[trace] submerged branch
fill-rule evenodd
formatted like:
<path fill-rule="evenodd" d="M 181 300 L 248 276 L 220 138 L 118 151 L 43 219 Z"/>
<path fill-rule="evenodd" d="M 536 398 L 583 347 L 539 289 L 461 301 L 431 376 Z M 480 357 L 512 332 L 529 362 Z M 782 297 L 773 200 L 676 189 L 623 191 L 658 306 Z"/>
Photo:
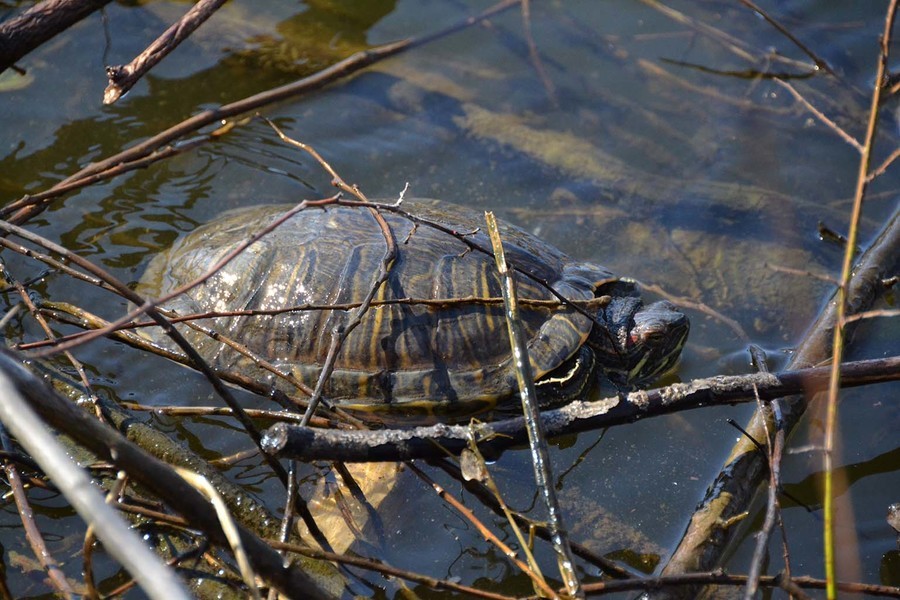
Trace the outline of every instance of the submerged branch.
<path fill-rule="evenodd" d="M 730 518 L 745 511 L 758 487 L 766 478 L 766 451 L 760 452 L 757 443 L 766 445 L 766 417 L 758 410 L 745 429 L 753 440 L 743 436 L 734 447 L 719 475 L 709 487 L 710 493 L 692 517 L 686 532 L 662 574 L 670 574 L 709 570 L 717 563 L 732 536 L 734 528 L 721 526 Z M 845 294 L 849 315 L 867 310 L 886 290 L 885 277 L 895 274 L 900 267 L 900 210 L 893 215 L 880 235 L 866 251 L 857 264 Z M 836 303 L 832 300 L 826 306 L 796 351 L 790 364 L 790 368 L 801 369 L 830 360 L 834 333 L 838 320 Z M 814 369 L 818 385 L 812 388 L 804 386 L 769 396 L 760 389 L 760 396 L 766 398 L 795 393 L 803 393 L 785 399 L 782 405 L 785 432 L 793 430 L 818 391 L 824 391 L 831 372 L 831 366 Z M 847 387 L 852 384 L 852 377 L 846 369 L 847 365 L 842 365 L 840 377 L 841 385 Z M 665 596 L 662 591 L 658 597 L 693 597 L 695 590 L 682 589 L 677 595 Z M 847 339 L 852 327 L 848 324 Z"/>

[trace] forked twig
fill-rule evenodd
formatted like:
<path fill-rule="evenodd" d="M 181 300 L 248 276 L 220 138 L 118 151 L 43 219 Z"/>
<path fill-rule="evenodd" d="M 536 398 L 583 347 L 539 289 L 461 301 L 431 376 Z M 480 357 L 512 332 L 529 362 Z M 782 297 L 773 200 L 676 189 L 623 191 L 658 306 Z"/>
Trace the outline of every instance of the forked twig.
<path fill-rule="evenodd" d="M 361 323 L 371 304 L 387 280 L 398 252 L 395 238 L 391 228 L 376 207 L 369 205 L 368 210 L 381 231 L 385 246 L 379 270 L 375 275 L 367 293 L 358 307 L 354 309 L 347 322 L 336 324 L 331 333 L 330 345 L 314 390 L 311 396 L 301 425 L 306 425 L 312 417 L 321 399 L 325 386 L 330 378 L 339 352 L 350 333 Z M 332 176 L 332 185 L 341 190 L 357 198 L 360 202 L 368 203 L 368 199 L 357 185 L 350 186 L 338 173 L 312 146 L 289 137 L 270 120 L 264 119 L 277 134 L 281 140 L 308 153 Z"/>

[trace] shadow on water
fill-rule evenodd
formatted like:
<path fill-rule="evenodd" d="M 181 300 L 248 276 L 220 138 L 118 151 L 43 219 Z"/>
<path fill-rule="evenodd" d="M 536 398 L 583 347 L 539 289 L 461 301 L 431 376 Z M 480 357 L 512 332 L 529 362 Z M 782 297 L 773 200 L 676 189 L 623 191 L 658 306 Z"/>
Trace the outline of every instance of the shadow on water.
<path fill-rule="evenodd" d="M 692 335 L 676 377 L 683 379 L 750 370 L 745 348 L 752 341 L 778 356 L 791 350 L 827 297 L 830 284 L 816 276 L 836 277 L 844 249 L 818 239 L 818 222 L 844 233 L 858 160 L 853 150 L 803 110 L 772 79 L 743 77 L 749 68 L 798 74 L 792 83 L 850 133 L 861 137 L 883 8 L 807 0 L 780 6 L 779 18 L 841 73 L 838 80 L 812 68 L 809 59 L 752 13 L 738 7 L 686 6 L 694 20 L 728 28 L 729 45 L 638 3 L 532 3 L 531 35 L 551 85 L 542 83 L 515 11 L 375 65 L 350 79 L 263 110 L 291 136 L 313 145 L 345 178 L 373 197 L 396 198 L 407 182 L 412 196 L 438 197 L 498 214 L 575 256 L 708 306 L 737 322 L 745 337 L 714 316 L 691 310 Z M 117 105 L 101 107 L 103 43 L 79 41 L 104 35 L 100 17 L 93 17 L 23 61 L 34 79 L 30 86 L 0 94 L 0 189 L 7 203 L 47 188 L 85 165 L 157 133 L 192 114 L 305 76 L 376 44 L 430 32 L 471 12 L 467 2 L 358 2 L 255 3 L 253 9 L 231 2 Z M 330 195 L 330 178 L 311 158 L 281 143 L 266 124 L 256 119 L 186 153 L 70 194 L 28 226 L 135 284 L 149 260 L 183 234 L 227 209 Z M 752 407 L 718 407 L 655 419 L 556 442 L 551 449 L 560 494 L 574 539 L 645 572 L 664 562 L 737 435 L 724 419 L 746 420 Z M 465 520 L 442 504 L 421 482 L 405 473 L 380 510 L 383 533 L 357 544 L 396 566 L 509 594 L 532 594 L 529 582 Z M 105 395 L 150 406 L 219 404 L 198 374 L 113 342 L 99 340 L 76 351 Z M 865 436 L 864 431 L 885 431 L 885 402 L 895 385 L 859 390 L 841 408 L 847 419 L 845 484 L 859 514 L 884 515 L 887 490 L 898 490 L 896 435 Z M 109 7 L 110 63 L 126 62 L 186 7 L 180 3 Z M 146 419 L 209 460 L 251 447 L 228 417 L 152 417 Z M 61 532 L 51 546 L 73 578 L 80 579 L 81 525 L 54 495 L 33 497 L 43 528 Z M 543 519 L 526 452 L 509 452 L 490 466 L 512 506 Z M 111 319 L 125 311 L 125 301 L 55 272 L 33 288 L 41 297 L 83 305 Z M 810 574 L 821 576 L 820 525 L 794 506 L 784 512 L 794 559 Z M 877 581 L 893 532 L 862 516 L 864 533 L 852 549 L 860 581 Z M 227 475 L 278 514 L 283 491 L 258 457 L 224 468 Z M 786 488 L 818 509 L 820 458 L 814 452 L 786 460 Z M 897 178 L 890 171 L 872 184 L 863 226 L 864 244 L 895 206 Z M 7 561 L 5 578 L 17 597 L 42 596 L 48 589 L 29 579 L 29 560 Z M 859 336 L 862 356 L 896 353 L 896 320 L 883 320 L 884 331 Z M 0 520 L 0 542 L 9 555 L 28 555 L 17 513 L 7 509 Z M 5 330 L 11 345 L 44 335 L 22 316 Z M 20 280 L 39 272 L 32 261 L 3 254 L 9 270 Z M 745 569 L 754 541 L 748 532 L 735 551 L 731 570 Z M 506 524 L 472 501 L 478 516 L 511 541 Z M 318 467 L 308 466 L 301 474 L 306 495 L 323 480 Z M 118 566 L 106 560 L 96 568 L 108 587 L 121 576 Z M 551 550 L 542 546 L 537 561 L 550 577 L 557 573 Z M 439 471 L 431 476 L 468 502 L 473 498 Z M 269 400 L 242 393 L 241 402 L 255 408 L 279 408 Z M 889 118 L 878 143 L 895 147 L 897 131 Z M 821 435 L 814 416 L 804 436 Z M 383 585 L 378 575 L 363 575 L 369 586 Z M 5 294 L 4 309 L 19 302 L 14 293 Z M 70 97 L 56 100 L 63 84 Z"/>

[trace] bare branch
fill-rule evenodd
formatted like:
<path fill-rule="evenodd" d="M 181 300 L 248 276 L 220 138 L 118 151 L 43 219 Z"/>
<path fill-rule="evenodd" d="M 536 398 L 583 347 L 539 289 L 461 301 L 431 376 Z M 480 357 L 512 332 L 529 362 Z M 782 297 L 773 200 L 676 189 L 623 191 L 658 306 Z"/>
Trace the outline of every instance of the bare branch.
<path fill-rule="evenodd" d="M 828 378 L 830 366 L 769 374 L 757 374 L 704 379 L 653 390 L 633 392 L 621 398 L 613 397 L 590 402 L 576 401 L 558 409 L 541 412 L 541 420 L 546 436 L 553 437 L 629 423 L 638 419 L 716 404 L 727 404 L 755 400 L 754 390 L 758 390 L 760 399 L 770 399 L 809 389 L 823 388 Z M 399 430 L 335 431 L 279 423 L 268 429 L 264 438 L 265 450 L 275 455 L 303 460 L 396 461 L 458 454 L 466 447 L 470 433 L 469 425 L 439 425 Z M 473 424 L 479 447 L 485 455 L 493 457 L 510 447 L 524 443 L 527 439 L 523 417 Z M 846 387 L 900 379 L 900 357 L 843 364 L 843 382 Z"/>
<path fill-rule="evenodd" d="M 42 44 L 110 2 L 110 0 L 46 0 L 36 4 L 18 16 L 7 20 L 0 25 L 0 74 L 30 52 Z"/>
<path fill-rule="evenodd" d="M 181 19 L 169 28 L 128 65 L 111 66 L 106 68 L 109 84 L 104 92 L 103 104 L 108 105 L 113 103 L 130 90 L 133 85 L 169 53 L 173 50 L 212 15 L 227 0 L 199 0 Z"/>
<path fill-rule="evenodd" d="M 141 584 L 143 589 L 153 598 L 189 599 L 188 595 L 178 579 L 129 527 L 114 510 L 107 505 L 86 474 L 68 455 L 33 409 L 34 396 L 50 396 L 54 394 L 6 353 L 0 357 L 0 389 L 3 401 L 0 405 L 0 418 L 32 456 L 50 476 L 87 523 L 92 524 L 107 549 Z M 101 424 L 78 409 L 71 408 L 89 428 L 102 428 Z"/>

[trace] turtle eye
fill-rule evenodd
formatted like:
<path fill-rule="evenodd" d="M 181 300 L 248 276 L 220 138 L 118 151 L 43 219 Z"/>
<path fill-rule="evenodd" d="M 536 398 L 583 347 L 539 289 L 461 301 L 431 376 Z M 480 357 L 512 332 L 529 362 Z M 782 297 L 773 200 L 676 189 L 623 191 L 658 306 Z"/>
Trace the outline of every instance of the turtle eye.
<path fill-rule="evenodd" d="M 640 338 L 642 342 L 652 344 L 656 344 L 664 342 L 667 338 L 666 333 L 657 329 L 654 329 L 643 332 Z"/>

